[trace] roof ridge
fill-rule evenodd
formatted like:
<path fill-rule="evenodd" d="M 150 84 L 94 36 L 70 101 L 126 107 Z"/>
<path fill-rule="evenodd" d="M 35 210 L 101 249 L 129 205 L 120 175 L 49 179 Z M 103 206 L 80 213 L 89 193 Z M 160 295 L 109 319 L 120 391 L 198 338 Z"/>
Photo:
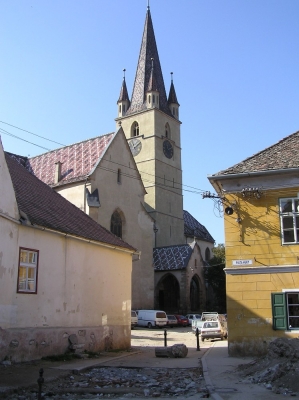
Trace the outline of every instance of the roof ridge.
<path fill-rule="evenodd" d="M 92 138 L 86 139 L 79 142 L 76 142 L 72 144 L 63 146 L 46 152 L 40 154 L 36 156 L 31 157 L 27 157 L 27 160 L 31 160 L 45 155 L 45 154 L 49 154 L 59 150 L 69 148 L 79 144 L 87 142 L 113 134 L 117 133 L 115 132 L 111 132 L 103 135 L 96 136 Z M 19 156 L 22 157 L 24 156 Z"/>

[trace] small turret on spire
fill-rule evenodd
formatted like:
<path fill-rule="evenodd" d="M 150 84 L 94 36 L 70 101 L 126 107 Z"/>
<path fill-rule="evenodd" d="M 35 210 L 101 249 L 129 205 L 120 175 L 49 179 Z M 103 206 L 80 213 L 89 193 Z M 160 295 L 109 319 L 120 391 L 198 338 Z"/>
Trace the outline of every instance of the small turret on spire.
<path fill-rule="evenodd" d="M 173 81 L 173 72 L 171 72 L 171 84 L 168 99 L 168 104 L 172 114 L 176 119 L 179 119 L 179 108 L 180 104 L 178 102 L 174 86 Z"/>
<path fill-rule="evenodd" d="M 119 98 L 117 102 L 118 106 L 118 117 L 124 116 L 130 105 L 130 102 L 127 89 L 125 78 L 125 75 L 126 69 L 123 69 L 123 74 L 124 72 L 123 79 L 123 80 L 120 92 Z"/>
<path fill-rule="evenodd" d="M 159 90 L 157 82 L 155 76 L 154 63 L 154 59 L 152 56 L 151 61 L 151 71 L 147 89 L 146 94 L 146 102 L 147 108 L 159 108 Z"/>

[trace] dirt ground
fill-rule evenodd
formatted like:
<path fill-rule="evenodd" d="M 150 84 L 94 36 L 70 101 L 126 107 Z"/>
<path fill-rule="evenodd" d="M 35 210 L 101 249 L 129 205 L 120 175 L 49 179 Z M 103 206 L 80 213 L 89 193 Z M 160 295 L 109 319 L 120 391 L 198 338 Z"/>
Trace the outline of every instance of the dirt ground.
<path fill-rule="evenodd" d="M 279 338 L 270 343 L 268 353 L 264 356 L 259 358 L 248 364 L 240 365 L 237 370 L 241 377 L 248 379 L 248 382 L 260 384 L 262 383 L 268 385 L 274 392 L 286 394 L 293 392 L 299 392 L 299 339 Z"/>

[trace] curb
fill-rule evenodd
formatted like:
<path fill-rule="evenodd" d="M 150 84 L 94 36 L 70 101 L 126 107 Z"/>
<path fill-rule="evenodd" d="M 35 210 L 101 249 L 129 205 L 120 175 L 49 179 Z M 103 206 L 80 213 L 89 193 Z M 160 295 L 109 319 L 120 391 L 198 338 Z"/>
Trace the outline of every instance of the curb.
<path fill-rule="evenodd" d="M 213 344 L 205 353 L 201 359 L 203 371 L 203 373 L 206 385 L 208 392 L 214 400 L 224 400 L 220 395 L 214 392 L 216 390 L 215 389 L 214 385 L 213 385 L 209 375 L 208 368 L 206 360 L 206 358 L 211 350 L 215 345 L 215 343 L 213 343 Z"/>

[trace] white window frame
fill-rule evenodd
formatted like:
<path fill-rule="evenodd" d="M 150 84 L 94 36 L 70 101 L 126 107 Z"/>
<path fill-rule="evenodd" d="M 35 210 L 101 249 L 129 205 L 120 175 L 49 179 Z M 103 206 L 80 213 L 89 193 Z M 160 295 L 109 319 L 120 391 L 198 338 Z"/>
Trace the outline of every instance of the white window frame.
<path fill-rule="evenodd" d="M 19 252 L 18 278 L 17 287 L 17 293 L 30 293 L 37 294 L 37 283 L 38 269 L 39 251 L 37 250 L 25 248 L 20 247 Z M 24 262 L 24 255 L 26 259 Z"/>
<path fill-rule="evenodd" d="M 279 199 L 280 220 L 282 244 L 299 244 L 299 197 L 290 197 L 288 198 L 283 198 Z M 291 210 L 285 211 L 284 207 L 287 203 L 291 203 Z M 293 241 L 285 237 L 287 233 L 291 234 Z M 292 220 L 292 225 L 293 226 L 288 226 L 287 222 L 289 222 L 289 225 Z"/>

